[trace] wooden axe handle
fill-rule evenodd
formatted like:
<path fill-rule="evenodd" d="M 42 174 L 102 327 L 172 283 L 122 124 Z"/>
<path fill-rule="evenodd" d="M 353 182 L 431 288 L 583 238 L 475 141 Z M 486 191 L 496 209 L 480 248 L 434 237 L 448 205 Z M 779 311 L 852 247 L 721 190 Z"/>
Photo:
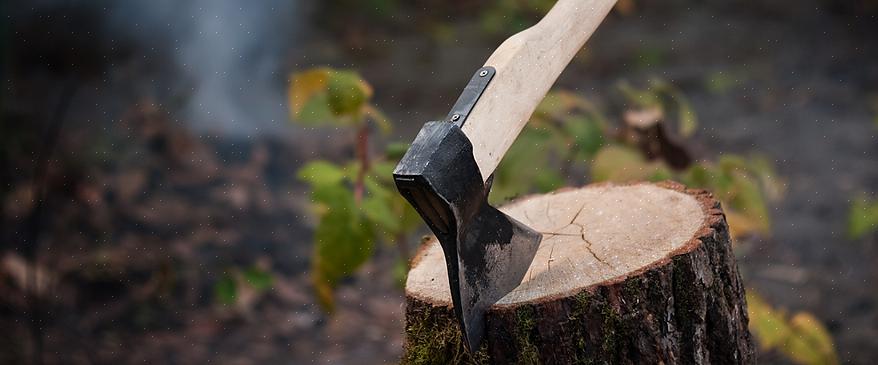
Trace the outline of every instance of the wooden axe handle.
<path fill-rule="evenodd" d="M 491 175 L 536 108 L 560 74 L 612 8 L 617 0 L 558 0 L 545 17 L 535 25 L 510 37 L 499 46 L 484 65 L 496 68 L 496 74 L 469 115 L 462 129 L 473 144 L 473 154 L 484 180 Z"/>

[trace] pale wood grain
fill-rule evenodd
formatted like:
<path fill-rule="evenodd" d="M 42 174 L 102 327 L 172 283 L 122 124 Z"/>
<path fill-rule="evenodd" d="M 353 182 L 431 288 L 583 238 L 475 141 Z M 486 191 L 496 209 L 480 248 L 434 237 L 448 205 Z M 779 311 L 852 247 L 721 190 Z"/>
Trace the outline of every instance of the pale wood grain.
<path fill-rule="evenodd" d="M 484 65 L 496 67 L 497 73 L 472 111 L 462 129 L 473 144 L 473 153 L 484 180 L 491 175 L 538 105 L 560 74 L 612 8 L 616 0 L 559 0 L 544 18 L 537 24 L 509 38 L 496 49 Z"/>
<path fill-rule="evenodd" d="M 520 286 L 500 300 L 498 304 L 505 305 L 561 295 L 631 273 L 665 258 L 671 253 L 688 243 L 704 223 L 707 216 L 701 205 L 692 195 L 650 184 L 626 186 L 600 185 L 532 197 L 501 208 L 508 215 L 543 233 L 544 237 L 532 263 Z M 406 287 L 407 294 L 434 303 L 451 303 L 450 291 L 441 246 L 433 239 L 422 252 L 408 276 Z"/>

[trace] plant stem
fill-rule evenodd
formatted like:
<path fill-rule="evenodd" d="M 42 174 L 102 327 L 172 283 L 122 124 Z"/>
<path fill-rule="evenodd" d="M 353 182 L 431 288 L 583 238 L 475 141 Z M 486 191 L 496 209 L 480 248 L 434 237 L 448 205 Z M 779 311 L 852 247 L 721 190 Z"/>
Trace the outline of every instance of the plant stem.
<path fill-rule="evenodd" d="M 355 201 L 358 205 L 362 200 L 364 193 L 364 182 L 367 171 L 370 168 L 368 152 L 368 145 L 369 141 L 368 126 L 367 122 L 362 124 L 357 133 L 356 149 L 355 151 L 357 160 L 359 161 L 360 166 L 355 183 L 354 192 Z"/>

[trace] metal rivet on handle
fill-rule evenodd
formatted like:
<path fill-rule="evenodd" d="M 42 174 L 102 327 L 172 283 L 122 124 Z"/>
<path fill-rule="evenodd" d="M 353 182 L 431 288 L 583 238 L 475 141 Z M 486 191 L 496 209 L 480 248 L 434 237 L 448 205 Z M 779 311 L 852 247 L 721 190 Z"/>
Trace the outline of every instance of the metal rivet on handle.
<path fill-rule="evenodd" d="M 482 70 L 479 74 L 480 77 L 484 77 L 488 75 L 488 71 L 486 70 Z"/>
<path fill-rule="evenodd" d="M 461 116 L 458 114 L 454 114 L 453 116 L 452 114 L 451 121 L 455 121 L 459 120 Z"/>

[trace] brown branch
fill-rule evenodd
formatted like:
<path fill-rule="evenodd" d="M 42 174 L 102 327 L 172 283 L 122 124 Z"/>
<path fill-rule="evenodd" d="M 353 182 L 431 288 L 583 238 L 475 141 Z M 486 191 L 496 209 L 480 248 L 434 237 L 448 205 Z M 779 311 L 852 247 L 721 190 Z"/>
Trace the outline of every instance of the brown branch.
<path fill-rule="evenodd" d="M 364 193 L 364 182 L 366 174 L 370 167 L 370 163 L 368 153 L 369 134 L 368 133 L 368 124 L 363 122 L 357 133 L 356 146 L 355 154 L 360 166 L 356 179 L 354 187 L 354 193 L 355 201 L 358 205 L 362 200 Z"/>

